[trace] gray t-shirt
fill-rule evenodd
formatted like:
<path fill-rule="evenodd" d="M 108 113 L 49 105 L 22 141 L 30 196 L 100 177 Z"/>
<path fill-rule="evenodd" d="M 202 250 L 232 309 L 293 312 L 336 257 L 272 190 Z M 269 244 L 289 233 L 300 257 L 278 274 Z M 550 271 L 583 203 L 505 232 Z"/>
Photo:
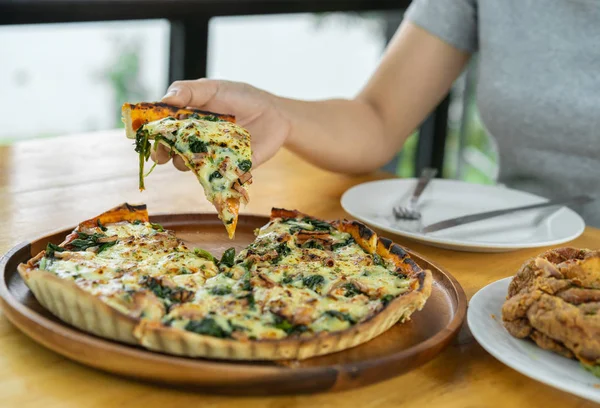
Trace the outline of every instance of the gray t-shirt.
<path fill-rule="evenodd" d="M 581 208 L 571 207 L 584 216 L 588 225 L 600 227 L 600 0 L 414 0 L 404 17 L 455 47 L 478 55 L 477 103 L 483 123 L 498 145 L 500 160 L 500 175 L 498 181 L 510 187 L 531 192 L 548 198 L 563 197 L 585 193 L 595 197 L 596 201 Z"/>

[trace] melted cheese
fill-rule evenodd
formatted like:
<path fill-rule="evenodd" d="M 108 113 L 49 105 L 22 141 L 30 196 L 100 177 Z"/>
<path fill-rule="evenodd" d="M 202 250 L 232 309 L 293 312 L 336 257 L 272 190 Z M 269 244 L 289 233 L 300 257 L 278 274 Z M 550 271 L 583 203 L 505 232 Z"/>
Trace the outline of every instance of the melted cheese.
<path fill-rule="evenodd" d="M 144 289 L 143 280 L 147 277 L 166 277 L 173 281 L 173 285 L 192 290 L 204 284 L 205 280 L 217 274 L 218 270 L 214 263 L 200 257 L 169 233 L 156 230 L 148 223 L 135 224 L 124 222 L 106 226 L 106 231 L 97 231 L 109 237 L 118 237 L 117 243 L 99 253 L 92 250 L 56 252 L 54 258 L 45 257 L 39 263 L 40 268 L 54 273 L 60 278 L 74 281 L 78 286 L 96 296 L 112 297 L 128 302 L 131 293 L 142 289 L 150 293 L 151 289 Z"/>
<path fill-rule="evenodd" d="M 257 239 L 237 256 L 232 267 L 220 266 L 198 255 L 169 232 L 157 230 L 149 223 L 134 224 L 126 222 L 108 225 L 105 231 L 98 229 L 97 233 L 117 238 L 117 242 L 98 253 L 97 247 L 82 251 L 55 252 L 54 257 L 45 257 L 40 262 L 40 267 L 76 284 L 118 310 L 143 319 L 161 320 L 165 325 L 202 334 L 241 339 L 279 339 L 290 335 L 340 331 L 366 320 L 383 309 L 390 300 L 409 290 L 411 280 L 395 273 L 394 264 L 378 262 L 352 240 L 350 235 L 325 226 L 313 226 L 310 221 L 276 219 L 257 231 Z M 298 233 L 306 234 L 319 233 L 325 244 L 302 242 Z"/>
<path fill-rule="evenodd" d="M 243 173 L 249 171 L 251 163 L 250 135 L 245 129 L 227 121 L 215 121 L 199 120 L 191 118 L 180 120 L 167 118 L 145 124 L 142 130 L 147 131 L 150 139 L 157 139 L 167 146 L 171 147 L 185 158 L 188 166 L 193 170 L 204 189 L 207 199 L 211 202 L 219 202 L 223 203 L 229 198 L 234 198 L 246 204 L 246 196 L 233 188 L 234 184 Z M 234 217 L 226 206 L 222 206 L 221 211 L 223 222 L 228 223 L 232 221 Z M 238 188 L 246 189 L 243 182 Z"/>

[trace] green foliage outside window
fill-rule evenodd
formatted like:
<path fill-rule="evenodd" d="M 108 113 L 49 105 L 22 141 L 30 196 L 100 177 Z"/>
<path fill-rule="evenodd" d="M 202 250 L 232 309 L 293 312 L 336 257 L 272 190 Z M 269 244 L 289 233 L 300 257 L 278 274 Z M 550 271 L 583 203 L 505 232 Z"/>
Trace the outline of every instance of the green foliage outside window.
<path fill-rule="evenodd" d="M 141 101 L 147 99 L 147 92 L 142 83 L 140 75 L 140 46 L 136 40 L 125 44 L 116 43 L 116 58 L 110 62 L 107 68 L 103 71 L 101 76 L 104 80 L 109 82 L 113 91 L 113 102 L 114 122 L 114 127 L 124 127 L 121 118 L 121 107 L 124 102 Z"/>

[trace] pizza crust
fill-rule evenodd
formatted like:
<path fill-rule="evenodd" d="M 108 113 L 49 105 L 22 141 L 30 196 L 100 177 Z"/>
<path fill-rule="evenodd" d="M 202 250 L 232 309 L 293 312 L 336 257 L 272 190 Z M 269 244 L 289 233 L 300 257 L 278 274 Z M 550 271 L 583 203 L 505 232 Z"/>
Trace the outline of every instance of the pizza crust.
<path fill-rule="evenodd" d="M 214 116 L 229 122 L 235 123 L 235 117 L 231 115 L 220 114 L 191 108 L 181 108 L 163 103 L 158 102 L 154 103 L 141 102 L 136 104 L 125 103 L 122 107 L 122 116 L 125 127 L 127 137 L 131 139 L 135 139 L 137 130 L 146 123 L 166 118 L 170 116 L 175 118 L 186 117 L 195 113 L 201 117 L 206 116 Z"/>
<path fill-rule="evenodd" d="M 34 267 L 35 262 L 44 255 L 43 251 L 27 263 L 18 265 L 19 272 L 40 303 L 58 318 L 82 330 L 106 338 L 130 344 L 137 344 L 154 351 L 183 356 L 235 360 L 300 360 L 340 351 L 357 346 L 376 337 L 397 323 L 407 321 L 414 312 L 422 309 L 431 292 L 433 276 L 429 270 L 424 270 L 411 260 L 404 249 L 385 238 L 378 237 L 375 232 L 364 225 L 355 221 L 342 220 L 331 223 L 339 230 L 350 233 L 358 244 L 371 253 L 376 253 L 395 264 L 399 272 L 415 278 L 410 291 L 394 299 L 381 311 L 368 320 L 357 324 L 345 330 L 330 333 L 322 332 L 310 337 L 290 337 L 280 340 L 238 340 L 217 338 L 161 325 L 158 321 L 141 320 L 127 315 L 109 306 L 100 299 L 81 289 L 73 282 L 59 278 L 51 273 Z M 98 219 L 110 219 L 115 223 L 130 217 L 148 218 L 145 206 L 136 207 L 125 204 L 83 223 L 78 227 L 96 225 Z M 307 216 L 301 212 L 273 209 L 270 218 Z"/>
<path fill-rule="evenodd" d="M 34 264 L 46 254 L 44 250 L 26 263 L 18 265 L 17 270 L 22 278 L 39 302 L 53 314 L 62 320 L 84 331 L 103 337 L 131 344 L 137 344 L 138 340 L 134 337 L 133 332 L 138 323 L 138 319 L 133 318 L 109 306 L 99 298 L 78 287 L 74 282 L 62 279 L 50 272 L 36 268 Z M 146 205 L 130 205 L 125 203 L 98 216 L 80 223 L 73 233 L 69 234 L 61 245 L 67 244 L 77 236 L 76 231 L 98 227 L 98 220 L 103 225 L 117 222 L 138 220 L 144 222 L 149 220 Z"/>
<path fill-rule="evenodd" d="M 139 340 L 141 345 L 151 350 L 184 356 L 234 360 L 302 360 L 313 357 L 336 352 L 355 347 L 376 337 L 390 328 L 399 321 L 405 321 L 416 310 L 421 308 L 424 303 L 422 294 L 411 293 L 406 296 L 399 298 L 389 304 L 385 310 L 379 313 L 369 320 L 355 325 L 343 331 L 328 333 L 322 332 L 307 338 L 288 338 L 281 340 L 267 340 L 241 341 L 212 337 L 166 327 L 151 323 L 142 324 L 136 328 L 136 336 Z"/>
<path fill-rule="evenodd" d="M 41 305 L 60 319 L 84 331 L 103 337 L 129 344 L 137 344 L 138 342 L 133 333 L 139 321 L 105 304 L 101 299 L 81 289 L 73 282 L 62 279 L 51 273 L 43 270 L 27 268 L 26 264 L 20 264 L 17 269 L 20 274 Z"/>

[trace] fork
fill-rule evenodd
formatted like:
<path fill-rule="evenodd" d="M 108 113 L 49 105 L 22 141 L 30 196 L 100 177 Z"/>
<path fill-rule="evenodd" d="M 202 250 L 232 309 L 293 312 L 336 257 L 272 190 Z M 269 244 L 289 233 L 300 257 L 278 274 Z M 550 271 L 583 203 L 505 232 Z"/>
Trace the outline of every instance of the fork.
<path fill-rule="evenodd" d="M 407 206 L 400 205 L 394 206 L 392 210 L 394 217 L 398 220 L 402 219 L 407 220 L 417 220 L 421 218 L 421 214 L 417 207 L 417 203 L 422 193 L 425 189 L 432 178 L 436 176 L 438 170 L 434 168 L 424 168 L 422 171 L 416 186 L 410 199 Z"/>

